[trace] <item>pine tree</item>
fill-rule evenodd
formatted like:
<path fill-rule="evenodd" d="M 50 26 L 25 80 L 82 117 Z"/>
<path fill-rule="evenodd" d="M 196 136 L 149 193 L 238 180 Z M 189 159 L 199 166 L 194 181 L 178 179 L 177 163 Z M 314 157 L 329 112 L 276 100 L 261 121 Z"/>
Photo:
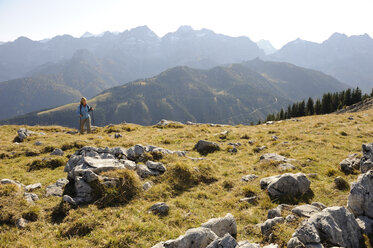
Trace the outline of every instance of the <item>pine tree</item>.
<path fill-rule="evenodd" d="M 344 100 L 343 104 L 344 106 L 348 106 L 351 105 L 351 89 L 347 89 L 345 92 L 344 96 Z"/>
<path fill-rule="evenodd" d="M 322 106 L 320 100 L 321 99 L 317 99 L 314 107 L 314 113 L 318 115 L 322 113 Z"/>
<path fill-rule="evenodd" d="M 373 96 L 373 87 L 370 95 L 372 98 Z"/>
<path fill-rule="evenodd" d="M 306 115 L 313 115 L 314 113 L 314 102 L 312 98 L 310 97 L 307 102 L 306 109 Z"/>

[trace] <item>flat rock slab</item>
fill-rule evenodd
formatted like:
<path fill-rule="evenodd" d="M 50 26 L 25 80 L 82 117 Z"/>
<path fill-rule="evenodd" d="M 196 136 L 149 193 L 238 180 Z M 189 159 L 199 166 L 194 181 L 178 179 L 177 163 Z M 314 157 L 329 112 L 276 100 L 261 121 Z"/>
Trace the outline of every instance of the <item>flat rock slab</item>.
<path fill-rule="evenodd" d="M 302 217 L 306 217 L 308 218 L 313 214 L 321 211 L 323 209 L 321 209 L 316 206 L 307 204 L 305 205 L 301 205 L 294 208 L 290 211 L 298 216 Z"/>

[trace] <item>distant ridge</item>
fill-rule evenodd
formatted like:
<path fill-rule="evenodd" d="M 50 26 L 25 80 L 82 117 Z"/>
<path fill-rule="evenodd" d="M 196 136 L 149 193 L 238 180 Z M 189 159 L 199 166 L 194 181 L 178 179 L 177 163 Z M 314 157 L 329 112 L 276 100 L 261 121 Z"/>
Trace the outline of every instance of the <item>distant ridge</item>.
<path fill-rule="evenodd" d="M 232 64 L 225 66 L 220 66 L 207 70 L 193 69 L 189 67 L 182 66 L 171 68 L 151 78 L 137 80 L 127 84 L 106 90 L 89 101 L 90 105 L 95 106 L 94 114 L 96 125 L 106 125 L 112 123 L 120 123 L 124 121 L 144 125 L 152 125 L 162 119 L 169 119 L 184 122 L 188 121 L 205 123 L 242 124 L 249 124 L 265 118 L 267 114 L 277 111 L 295 101 L 311 96 L 319 96 L 326 92 L 338 91 L 347 87 L 335 79 L 325 74 L 286 63 L 272 62 L 266 62 L 256 59 L 240 64 Z M 7 124 L 50 125 L 55 124 L 72 127 L 76 127 L 77 117 L 75 111 L 78 103 L 74 103 L 41 112 L 36 112 L 6 120 L 0 121 L 0 124 Z"/>

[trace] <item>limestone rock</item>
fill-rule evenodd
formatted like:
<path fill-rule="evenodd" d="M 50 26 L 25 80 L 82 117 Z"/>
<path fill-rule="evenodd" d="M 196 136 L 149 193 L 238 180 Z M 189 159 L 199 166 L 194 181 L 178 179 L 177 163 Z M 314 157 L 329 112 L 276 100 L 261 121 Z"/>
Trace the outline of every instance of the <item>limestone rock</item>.
<path fill-rule="evenodd" d="M 250 175 L 246 175 L 241 178 L 241 181 L 248 182 L 255 180 L 257 177 L 258 179 L 258 176 L 254 174 L 248 174 Z"/>
<path fill-rule="evenodd" d="M 362 147 L 363 157 L 361 158 L 360 165 L 361 173 L 365 173 L 369 170 L 373 169 L 373 143 L 369 143 L 371 144 L 363 144 Z"/>
<path fill-rule="evenodd" d="M 39 198 L 36 194 L 32 193 L 28 193 L 26 192 L 25 191 L 24 196 L 27 202 L 32 204 L 35 202 L 33 201 L 38 201 L 39 199 Z"/>
<path fill-rule="evenodd" d="M 252 204 L 257 203 L 257 196 L 251 196 L 253 197 L 248 197 L 242 198 L 241 197 L 240 202 L 246 202 Z"/>
<path fill-rule="evenodd" d="M 296 168 L 295 166 L 289 163 L 284 163 L 277 166 L 277 168 L 281 170 L 295 170 Z"/>
<path fill-rule="evenodd" d="M 25 190 L 29 192 L 39 188 L 41 188 L 42 184 L 40 183 L 34 183 L 36 184 L 32 184 L 25 186 Z"/>
<path fill-rule="evenodd" d="M 264 222 L 264 223 L 260 225 L 261 231 L 264 236 L 268 236 L 272 233 L 272 229 L 275 225 L 279 223 L 283 223 L 284 222 L 284 218 L 282 217 L 274 217 L 276 218 L 269 219 Z"/>
<path fill-rule="evenodd" d="M 23 229 L 27 227 L 27 223 L 28 223 L 26 219 L 22 218 L 18 219 L 16 221 L 16 227 L 19 229 Z"/>
<path fill-rule="evenodd" d="M 149 211 L 155 214 L 163 215 L 167 215 L 169 211 L 169 207 L 166 203 L 162 202 L 158 202 L 160 203 L 157 203 L 153 205 L 149 208 Z"/>
<path fill-rule="evenodd" d="M 263 154 L 260 158 L 260 160 L 277 161 L 282 162 L 286 162 L 291 161 L 291 159 L 287 159 L 286 157 L 279 155 L 275 153 L 266 153 L 268 154 Z"/>
<path fill-rule="evenodd" d="M 250 243 L 247 241 L 240 241 L 239 243 L 238 241 L 238 245 L 237 248 L 260 248 L 260 245 L 255 243 Z"/>
<path fill-rule="evenodd" d="M 218 238 L 216 234 L 210 229 L 209 228 L 199 227 L 200 228 L 195 228 L 187 230 L 185 234 L 179 237 L 175 240 L 171 240 L 167 241 L 162 244 L 164 246 L 159 246 L 157 247 L 178 248 L 204 248 L 208 246 L 211 242 Z"/>
<path fill-rule="evenodd" d="M 289 173 L 285 173 L 285 174 L 264 178 L 260 181 L 260 185 L 262 189 L 267 189 L 269 195 L 273 198 L 277 198 L 282 197 L 287 195 L 294 196 L 298 196 L 306 193 L 309 189 L 311 184 L 307 177 L 302 173 L 293 174 Z"/>
<path fill-rule="evenodd" d="M 144 186 L 142 186 L 144 191 L 146 191 L 150 189 L 153 185 L 154 184 L 150 181 L 151 182 L 147 182 L 142 185 Z"/>
<path fill-rule="evenodd" d="M 352 212 L 355 216 L 359 216 L 363 215 L 373 219 L 373 170 L 371 170 L 359 176 L 357 182 L 352 183 L 347 205 Z"/>
<path fill-rule="evenodd" d="M 322 209 L 318 207 L 313 205 L 305 204 L 306 205 L 301 205 L 296 207 L 292 209 L 292 213 L 296 214 L 298 216 L 302 217 L 306 217 L 308 218 L 313 214 L 321 211 Z"/>
<path fill-rule="evenodd" d="M 203 155 L 208 155 L 206 154 L 210 153 L 221 150 L 220 149 L 220 147 L 217 143 L 211 142 L 204 140 L 199 140 L 197 144 L 194 147 L 194 149 L 198 151 L 199 153 Z"/>
<path fill-rule="evenodd" d="M 267 219 L 272 219 L 276 217 L 281 217 L 282 210 L 282 206 L 280 205 L 276 206 L 278 207 L 268 210 Z"/>
<path fill-rule="evenodd" d="M 57 148 L 53 150 L 50 154 L 51 155 L 59 156 L 63 156 L 64 154 L 64 153 L 61 149 Z"/>
<path fill-rule="evenodd" d="M 24 185 L 17 181 L 9 179 L 2 179 L 1 181 L 0 179 L 0 184 L 11 184 L 15 185 L 19 188 L 25 187 L 24 186 Z"/>
<path fill-rule="evenodd" d="M 165 172 L 166 170 L 165 166 L 161 163 L 159 162 L 147 161 L 146 164 L 147 167 L 152 170 L 158 171 L 160 174 Z"/>
<path fill-rule="evenodd" d="M 25 128 L 20 128 L 17 132 L 18 135 L 15 140 L 17 142 L 23 142 L 27 137 L 32 136 L 30 135 L 34 132 L 28 130 Z"/>
<path fill-rule="evenodd" d="M 304 244 L 307 248 L 310 245 L 317 245 L 320 247 L 319 243 L 326 243 L 344 247 L 357 248 L 359 247 L 359 241 L 362 236 L 359 226 L 353 215 L 345 207 L 330 207 L 314 214 L 300 227 L 294 232 L 293 237 L 288 243 L 288 247 L 302 247 L 294 245 Z"/>
<path fill-rule="evenodd" d="M 43 144 L 41 141 L 36 141 L 34 144 L 34 145 L 39 146 Z"/>
<path fill-rule="evenodd" d="M 218 238 L 216 239 L 207 246 L 207 248 L 235 248 L 238 244 L 236 240 L 229 234 L 227 232 L 222 238 Z"/>
<path fill-rule="evenodd" d="M 114 136 L 114 138 L 118 139 L 119 138 L 124 137 L 119 133 L 115 133 Z"/>
<path fill-rule="evenodd" d="M 64 186 L 69 182 L 67 179 L 63 178 L 62 179 L 58 179 L 56 183 L 48 186 L 46 188 L 46 197 L 51 196 L 57 196 L 61 197 L 62 195 Z"/>
<path fill-rule="evenodd" d="M 359 170 L 360 168 L 360 159 L 354 157 L 352 158 L 347 158 L 340 162 L 340 167 L 341 171 L 345 173 L 346 174 L 350 174 L 354 172 L 354 170 Z"/>
<path fill-rule="evenodd" d="M 225 217 L 221 218 L 214 218 L 209 220 L 201 225 L 202 227 L 209 228 L 214 232 L 217 236 L 222 237 L 227 233 L 228 233 L 234 237 L 236 237 L 237 233 L 237 225 L 234 217 L 232 214 L 228 213 Z"/>

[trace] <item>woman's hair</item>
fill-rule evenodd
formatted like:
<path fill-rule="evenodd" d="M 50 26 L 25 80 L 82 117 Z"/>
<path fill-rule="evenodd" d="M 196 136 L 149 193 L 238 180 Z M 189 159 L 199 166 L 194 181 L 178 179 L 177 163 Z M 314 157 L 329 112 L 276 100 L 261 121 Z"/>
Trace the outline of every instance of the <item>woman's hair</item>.
<path fill-rule="evenodd" d="M 82 97 L 80 101 L 80 104 L 83 104 L 83 100 L 87 101 L 88 100 L 84 97 Z"/>

